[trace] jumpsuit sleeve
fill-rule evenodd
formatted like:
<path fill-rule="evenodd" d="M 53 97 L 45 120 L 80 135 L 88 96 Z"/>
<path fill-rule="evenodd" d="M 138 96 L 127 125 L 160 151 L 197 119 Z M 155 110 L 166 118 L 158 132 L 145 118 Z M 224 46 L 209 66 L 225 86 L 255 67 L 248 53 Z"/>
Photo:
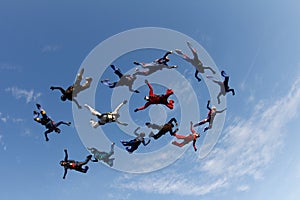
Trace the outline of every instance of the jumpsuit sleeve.
<path fill-rule="evenodd" d="M 193 123 L 191 121 L 190 126 L 190 131 L 194 134 L 196 134 L 196 132 L 193 128 Z"/>
<path fill-rule="evenodd" d="M 168 123 L 170 123 L 172 124 L 174 121 L 177 127 L 178 123 L 176 119 L 176 118 L 173 117 Z"/>
<path fill-rule="evenodd" d="M 144 146 L 147 146 L 150 142 L 150 138 L 146 143 L 144 139 L 143 138 L 142 142 Z"/>
<path fill-rule="evenodd" d="M 55 87 L 51 86 L 50 89 L 53 90 L 61 90 L 59 91 L 63 94 L 65 94 L 66 91 L 61 87 Z"/>
<path fill-rule="evenodd" d="M 196 143 L 196 139 L 193 139 L 193 147 L 196 152 L 197 150 Z"/>
<path fill-rule="evenodd" d="M 224 112 L 227 108 L 224 109 L 219 111 L 216 111 L 216 113 L 220 113 Z"/>
<path fill-rule="evenodd" d="M 207 105 L 207 109 L 210 110 L 212 109 L 209 107 L 210 103 L 210 100 L 208 100 Z"/>
<path fill-rule="evenodd" d="M 136 132 L 141 128 L 139 127 L 134 130 L 134 134 L 137 136 L 138 136 L 140 135 Z"/>
<path fill-rule="evenodd" d="M 64 161 L 67 161 L 68 159 L 68 154 L 66 149 L 63 151 L 65 152 L 65 156 Z"/>
<path fill-rule="evenodd" d="M 67 169 L 68 171 L 67 167 L 64 167 L 64 173 L 63 178 L 64 180 L 67 174 Z"/>

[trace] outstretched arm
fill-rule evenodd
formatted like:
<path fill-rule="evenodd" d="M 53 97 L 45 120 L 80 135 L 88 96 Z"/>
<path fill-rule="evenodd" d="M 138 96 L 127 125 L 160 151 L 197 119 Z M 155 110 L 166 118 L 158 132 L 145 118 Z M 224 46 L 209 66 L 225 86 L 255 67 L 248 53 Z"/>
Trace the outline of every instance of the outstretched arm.
<path fill-rule="evenodd" d="M 72 101 L 77 105 L 78 109 L 81 109 L 82 108 L 79 104 L 77 100 L 73 98 Z"/>
<path fill-rule="evenodd" d="M 193 122 L 191 120 L 190 125 L 190 131 L 194 134 L 196 134 L 196 132 L 193 128 Z"/>
<path fill-rule="evenodd" d="M 116 120 L 117 123 L 121 125 L 127 126 L 129 124 L 122 122 L 121 122 L 118 120 Z"/>
<path fill-rule="evenodd" d="M 215 112 L 217 113 L 221 113 L 225 111 L 226 110 L 228 109 L 226 107 L 225 109 L 218 111 Z"/>
<path fill-rule="evenodd" d="M 147 146 L 150 142 L 151 140 L 150 139 L 146 142 L 145 142 L 144 138 L 142 142 L 144 146 Z"/>
<path fill-rule="evenodd" d="M 139 127 L 138 127 L 134 130 L 134 134 L 137 136 L 138 136 L 140 135 L 136 132 L 141 128 Z"/>
<path fill-rule="evenodd" d="M 67 169 L 68 171 L 67 167 L 64 167 L 64 173 L 63 178 L 64 180 L 67 174 Z"/>
<path fill-rule="evenodd" d="M 196 139 L 194 139 L 193 142 L 193 147 L 196 152 L 197 150 L 196 143 Z"/>
<path fill-rule="evenodd" d="M 68 154 L 67 149 L 64 149 L 65 155 L 64 161 L 67 161 L 68 159 Z"/>
<path fill-rule="evenodd" d="M 62 94 L 65 94 L 65 90 L 61 87 L 59 87 L 51 86 L 50 89 L 53 90 L 60 90 Z"/>
<path fill-rule="evenodd" d="M 210 110 L 212 109 L 209 107 L 210 103 L 210 100 L 208 100 L 207 105 L 207 109 Z"/>
<path fill-rule="evenodd" d="M 171 123 L 171 125 L 174 121 L 175 123 L 175 125 L 178 126 L 178 122 L 177 122 L 176 118 L 172 117 L 174 118 L 170 119 L 168 123 Z"/>

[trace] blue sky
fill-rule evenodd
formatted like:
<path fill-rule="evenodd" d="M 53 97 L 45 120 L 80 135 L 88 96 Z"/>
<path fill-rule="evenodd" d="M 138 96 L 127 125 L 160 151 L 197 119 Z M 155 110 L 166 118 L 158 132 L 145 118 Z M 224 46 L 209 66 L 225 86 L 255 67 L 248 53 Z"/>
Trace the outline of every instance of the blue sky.
<path fill-rule="evenodd" d="M 220 1 L 111 1 L 11 1 L 3 0 L 0 4 L 0 93 L 1 97 L 0 116 L 1 199 L 84 199 L 202 199 L 206 200 L 223 199 L 251 200 L 256 199 L 293 200 L 298 199 L 300 182 L 299 135 L 300 75 L 300 30 L 299 13 L 300 3 L 295 0 L 236 1 L 232 0 Z M 71 159 L 82 160 L 88 153 L 75 126 L 63 127 L 60 135 L 51 133 L 49 142 L 44 141 L 43 128 L 32 120 L 32 112 L 37 101 L 41 104 L 53 119 L 73 121 L 72 107 L 70 102 L 61 102 L 59 98 L 60 94 L 49 89 L 51 85 L 69 86 L 73 81 L 79 68 L 87 56 L 99 43 L 116 34 L 130 29 L 144 27 L 160 27 L 176 30 L 189 36 L 199 43 L 211 57 L 219 69 L 225 69 L 231 77 L 230 84 L 236 91 L 236 96 L 227 95 L 227 109 L 225 123 L 216 146 L 204 159 L 200 157 L 200 152 L 194 152 L 190 146 L 181 157 L 168 167 L 148 173 L 134 174 L 118 171 L 100 163 L 89 163 L 90 169 L 86 175 L 70 171 L 66 180 L 62 180 L 63 170 L 59 165 L 59 161 L 64 158 L 63 149 L 68 148 Z M 190 116 L 195 121 L 206 116 L 206 102 L 209 97 L 204 81 L 197 83 L 193 76 L 195 70 L 175 55 L 170 55 L 171 61 L 179 65 L 178 72 L 182 73 L 195 89 L 199 102 L 201 116 Z M 154 107 L 138 114 L 131 111 L 145 102 L 141 99 L 148 91 L 147 87 L 141 86 L 141 96 L 133 95 L 126 109 L 138 125 L 142 125 L 144 120 L 153 113 L 163 110 L 161 117 L 180 116 L 180 107 L 173 111 L 166 110 L 162 107 Z M 159 57 L 164 52 L 159 50 L 141 50 L 120 56 L 114 63 L 119 65 L 124 72 L 134 69 L 131 65 L 132 58 L 147 62 Z M 102 111 L 111 111 L 110 98 L 112 91 L 102 85 L 93 85 L 97 87 L 96 100 L 96 108 Z M 155 152 L 173 139 L 167 134 L 158 141 L 152 141 L 148 147 L 141 146 L 137 153 L 148 159 L 142 154 L 148 151 Z M 113 134 L 107 137 L 117 142 L 123 139 L 130 139 L 131 135 L 123 133 L 120 127 L 110 124 L 102 129 Z M 116 76 L 108 68 L 102 76 L 116 81 Z M 188 124 L 181 124 L 182 134 L 187 134 Z M 200 151 L 204 140 L 204 136 L 196 143 Z M 158 93 L 164 92 L 165 88 L 158 85 L 155 89 Z M 91 130 L 87 134 L 97 134 L 99 130 Z M 156 160 L 162 158 L 163 154 L 158 154 Z M 109 150 L 108 146 L 101 150 Z M 115 154 L 117 164 L 118 158 Z"/>

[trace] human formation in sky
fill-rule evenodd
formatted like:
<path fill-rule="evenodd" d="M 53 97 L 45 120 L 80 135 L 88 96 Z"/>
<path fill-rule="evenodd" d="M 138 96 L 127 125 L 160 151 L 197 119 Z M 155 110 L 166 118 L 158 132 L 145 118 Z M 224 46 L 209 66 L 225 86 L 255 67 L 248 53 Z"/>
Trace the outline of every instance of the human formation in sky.
<path fill-rule="evenodd" d="M 201 135 L 192 128 L 208 123 L 208 126 L 204 128 L 204 133 L 212 128 L 215 115 L 222 112 L 227 109 L 217 110 L 216 106 L 210 107 L 210 101 L 209 99 L 206 106 L 209 111 L 207 117 L 194 125 L 192 121 L 190 123 L 190 129 L 191 133 L 187 135 L 178 134 L 179 129 L 177 120 L 173 116 L 167 123 L 160 125 L 154 124 L 150 122 L 144 122 L 148 128 L 159 130 L 156 134 L 151 131 L 148 136 L 150 138 L 145 140 L 146 134 L 143 132 L 138 133 L 139 127 L 135 129 L 134 134 L 136 137 L 128 141 L 120 140 L 121 143 L 130 154 L 137 150 L 142 143 L 145 146 L 149 145 L 151 138 L 157 140 L 168 132 L 177 139 L 171 143 L 178 147 L 182 147 L 193 141 L 193 149 L 197 152 L 196 141 Z M 170 69 L 177 68 L 176 64 L 170 67 L 167 63 L 171 60 L 168 56 L 174 52 L 169 50 L 163 57 L 147 64 L 141 63 L 134 61 L 134 64 L 142 67 L 145 71 L 140 71 L 137 67 L 133 74 L 123 74 L 119 68 L 114 65 L 109 65 L 114 73 L 119 77 L 119 81 L 111 82 L 109 79 L 101 80 L 101 83 L 112 89 L 119 86 L 127 86 L 131 92 L 140 93 L 139 91 L 132 88 L 134 82 L 138 76 L 147 76 L 164 68 Z M 220 86 L 220 92 L 216 98 L 220 105 L 220 96 L 230 92 L 235 96 L 235 91 L 228 86 L 229 77 L 223 70 L 220 75 L 224 77 L 224 81 L 219 81 L 212 75 L 216 73 L 210 66 L 204 66 L 198 57 L 196 49 L 192 47 L 191 43 L 187 42 L 187 45 L 192 52 L 194 58 L 191 58 L 178 49 L 174 50 L 178 55 L 196 68 L 195 77 L 200 83 L 201 79 L 198 77 L 198 73 L 205 74 L 207 69 L 212 73 L 205 76 Z M 68 169 L 86 173 L 89 168 L 88 166 L 82 167 L 90 161 L 95 162 L 102 161 L 111 167 L 113 166 L 115 158 L 110 158 L 114 153 L 114 146 L 114 141 L 109 152 L 100 151 L 94 147 L 86 148 L 95 156 L 92 161 L 92 155 L 88 155 L 85 161 L 81 162 L 73 160 L 69 160 L 67 151 L 65 148 L 65 158 L 59 164 L 64 167 L 64 173 L 63 178 L 65 179 Z M 89 77 L 85 78 L 86 82 L 82 85 L 80 84 L 83 77 L 84 69 L 82 68 L 77 76 L 75 83 L 65 90 L 61 87 L 51 86 L 50 90 L 58 90 L 62 93 L 61 100 L 63 101 L 68 100 L 72 101 L 77 105 L 78 109 L 82 108 L 76 99 L 77 96 L 80 92 L 89 88 L 93 79 Z M 124 100 L 111 112 L 101 113 L 87 104 L 83 104 L 92 114 L 97 117 L 97 121 L 91 119 L 89 124 L 94 128 L 110 123 L 115 122 L 121 125 L 127 126 L 128 124 L 118 120 L 120 116 L 119 111 L 128 101 Z M 160 95 L 154 94 L 152 86 L 146 78 L 145 82 L 149 88 L 149 95 L 144 97 L 147 102 L 142 106 L 135 109 L 134 112 L 141 111 L 153 104 L 160 104 L 164 105 L 170 109 L 173 109 L 175 104 L 174 100 L 168 100 L 169 96 L 177 92 L 169 88 L 165 93 Z M 52 120 L 41 107 L 41 105 L 36 104 L 39 111 L 34 111 L 34 120 L 39 123 L 45 126 L 47 130 L 44 132 L 46 141 L 49 141 L 48 134 L 54 131 L 60 134 L 61 130 L 57 127 L 62 124 L 70 126 L 71 122 L 67 122 L 61 121 L 57 123 Z"/>

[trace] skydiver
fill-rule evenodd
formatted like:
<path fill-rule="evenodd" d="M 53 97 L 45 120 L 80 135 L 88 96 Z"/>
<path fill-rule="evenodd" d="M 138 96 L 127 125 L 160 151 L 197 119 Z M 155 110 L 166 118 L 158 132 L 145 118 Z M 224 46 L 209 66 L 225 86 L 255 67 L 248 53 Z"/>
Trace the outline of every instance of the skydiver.
<path fill-rule="evenodd" d="M 60 126 L 62 124 L 69 126 L 70 126 L 71 122 L 67 122 L 61 121 L 57 123 L 54 122 L 51 118 L 47 116 L 46 111 L 42 109 L 40 104 L 36 104 L 36 105 L 39 110 L 39 112 L 34 110 L 33 113 L 34 113 L 34 117 L 33 115 L 35 121 L 45 126 L 47 129 L 44 133 L 46 141 L 49 141 L 49 139 L 47 135 L 52 132 L 55 131 L 56 133 L 60 133 L 62 131 L 57 127 Z M 42 117 L 42 118 L 39 117 L 41 113 Z"/>
<path fill-rule="evenodd" d="M 165 53 L 165 55 L 161 58 L 157 59 L 154 61 L 150 63 L 144 64 L 146 63 L 140 63 L 136 61 L 132 62 L 136 65 L 138 65 L 142 67 L 143 68 L 147 69 L 147 71 L 139 71 L 137 67 L 135 74 L 136 75 L 140 75 L 147 76 L 159 70 L 163 70 L 161 69 L 165 68 L 169 69 L 176 68 L 178 67 L 176 65 L 172 66 L 170 66 L 167 64 L 170 60 L 168 56 L 168 55 L 174 53 L 171 51 L 169 51 Z"/>
<path fill-rule="evenodd" d="M 204 128 L 204 132 L 208 131 L 207 130 L 212 128 L 213 122 L 216 114 L 224 112 L 226 109 L 226 108 L 220 111 L 217 111 L 215 106 L 209 107 L 210 103 L 210 100 L 208 100 L 207 104 L 207 108 L 209 111 L 206 118 L 201 121 L 200 122 L 195 124 L 194 127 L 196 127 L 202 125 L 206 123 L 210 123 L 208 124 L 210 125 Z"/>
<path fill-rule="evenodd" d="M 169 100 L 168 102 L 168 97 L 173 94 L 173 90 L 171 89 L 167 89 L 166 93 L 162 95 L 157 95 L 153 93 L 153 89 L 148 80 L 145 80 L 145 82 L 148 86 L 150 90 L 149 92 L 149 96 L 145 96 L 144 99 L 147 101 L 145 105 L 139 108 L 137 108 L 133 111 L 136 112 L 142 110 L 146 108 L 152 104 L 162 104 L 166 106 L 170 109 L 173 109 L 174 105 L 174 101 L 173 100 Z"/>
<path fill-rule="evenodd" d="M 164 124 L 157 134 L 155 134 L 151 131 L 149 135 L 149 137 L 153 137 L 156 140 L 161 137 L 161 136 L 167 134 L 165 133 L 169 132 L 171 136 L 174 136 L 175 134 L 178 130 L 178 128 L 176 128 L 175 131 L 172 130 L 174 126 L 173 122 L 178 127 L 178 123 L 176 119 L 177 118 L 172 118 L 165 124 Z M 148 123 L 147 127 L 149 127 L 152 124 Z"/>
<path fill-rule="evenodd" d="M 217 73 L 210 67 L 204 66 L 203 64 L 198 57 L 197 50 L 194 48 L 192 46 L 190 42 L 187 42 L 187 44 L 188 48 L 192 51 L 193 57 L 194 58 L 190 58 L 187 54 L 184 54 L 181 50 L 177 49 L 175 51 L 178 55 L 188 62 L 194 66 L 196 70 L 195 73 L 195 77 L 200 83 L 201 79 L 201 78 L 198 77 L 198 74 L 201 73 L 203 74 L 207 68 L 209 70 L 214 74 Z"/>
<path fill-rule="evenodd" d="M 119 124 L 126 126 L 129 124 L 121 122 L 117 119 L 121 116 L 120 115 L 118 112 L 121 107 L 128 102 L 125 100 L 117 106 L 114 111 L 105 113 L 102 114 L 93 108 L 86 104 L 83 105 L 90 111 L 92 115 L 97 116 L 98 120 L 99 121 L 95 121 L 92 119 L 91 118 L 90 123 L 93 128 L 97 128 L 99 125 L 103 125 L 107 123 L 116 122 Z"/>
<path fill-rule="evenodd" d="M 230 88 L 228 84 L 229 80 L 229 76 L 226 74 L 224 70 L 223 71 L 222 69 L 221 74 L 224 78 L 224 81 L 217 80 L 215 79 L 211 76 L 207 76 L 207 78 L 211 79 L 214 83 L 217 83 L 220 87 L 220 91 L 217 97 L 218 101 L 218 104 L 220 104 L 220 97 L 221 95 L 225 96 L 227 94 L 225 93 L 232 92 L 233 97 L 235 94 L 235 93 L 234 89 Z"/>
<path fill-rule="evenodd" d="M 139 126 L 134 132 L 134 133 L 136 136 L 136 138 L 132 140 L 128 141 L 122 141 L 120 142 L 124 145 L 122 146 L 127 146 L 126 149 L 129 153 L 133 153 L 138 148 L 141 143 L 145 146 L 147 146 L 150 142 L 150 138 L 146 143 L 145 140 L 145 134 L 144 132 L 138 133 L 137 132 L 140 128 Z"/>
<path fill-rule="evenodd" d="M 115 143 L 113 143 L 111 144 L 111 148 L 110 152 L 106 152 L 100 151 L 95 148 L 87 148 L 94 156 L 95 159 L 90 161 L 95 162 L 102 161 L 109 165 L 111 167 L 113 166 L 113 162 L 115 158 L 110 158 L 114 153 L 114 147 Z"/>
<path fill-rule="evenodd" d="M 180 143 L 176 142 L 178 141 L 173 141 L 172 144 L 178 146 L 178 147 L 182 147 L 187 144 L 191 142 L 192 141 L 193 141 L 193 145 L 194 151 L 197 151 L 196 142 L 197 138 L 201 137 L 200 136 L 200 134 L 196 132 L 193 128 L 193 124 L 194 123 L 190 122 L 190 129 L 192 133 L 186 136 L 185 136 L 175 133 L 175 137 L 178 139 L 182 139 L 184 140 Z"/>
<path fill-rule="evenodd" d="M 139 93 L 139 91 L 137 90 L 133 90 L 132 86 L 137 77 L 136 78 L 136 74 L 131 75 L 127 74 L 122 74 L 119 68 L 113 65 L 110 65 L 110 66 L 114 71 L 115 74 L 119 77 L 119 81 L 115 82 L 111 82 L 109 79 L 101 80 L 101 84 L 102 83 L 110 88 L 114 88 L 120 86 L 128 86 L 129 90 L 132 92 Z"/>
<path fill-rule="evenodd" d="M 91 77 L 87 77 L 85 78 L 86 82 L 82 85 L 80 85 L 81 80 L 82 82 L 82 77 L 84 72 L 84 68 L 82 68 L 77 76 L 77 77 L 74 84 L 71 86 L 69 86 L 65 91 L 62 87 L 58 87 L 52 86 L 49 88 L 52 90 L 60 90 L 61 94 L 62 92 L 61 100 L 64 101 L 69 100 L 75 102 L 75 103 L 80 110 L 82 108 L 79 104 L 75 97 L 77 97 L 77 94 L 82 91 L 90 87 L 91 81 L 92 83 L 92 79 Z"/>
<path fill-rule="evenodd" d="M 82 168 L 84 164 L 85 165 L 91 160 L 92 156 L 93 155 L 89 155 L 87 156 L 85 161 L 84 162 L 80 162 L 73 160 L 68 160 L 68 156 L 67 149 L 64 149 L 65 155 L 65 156 L 64 160 L 60 161 L 60 165 L 64 167 L 64 172 L 63 179 L 65 179 L 67 174 L 67 171 L 68 169 L 73 170 L 80 172 L 85 173 L 88 171 L 89 167 L 87 166 L 85 166 L 85 168 Z"/>

